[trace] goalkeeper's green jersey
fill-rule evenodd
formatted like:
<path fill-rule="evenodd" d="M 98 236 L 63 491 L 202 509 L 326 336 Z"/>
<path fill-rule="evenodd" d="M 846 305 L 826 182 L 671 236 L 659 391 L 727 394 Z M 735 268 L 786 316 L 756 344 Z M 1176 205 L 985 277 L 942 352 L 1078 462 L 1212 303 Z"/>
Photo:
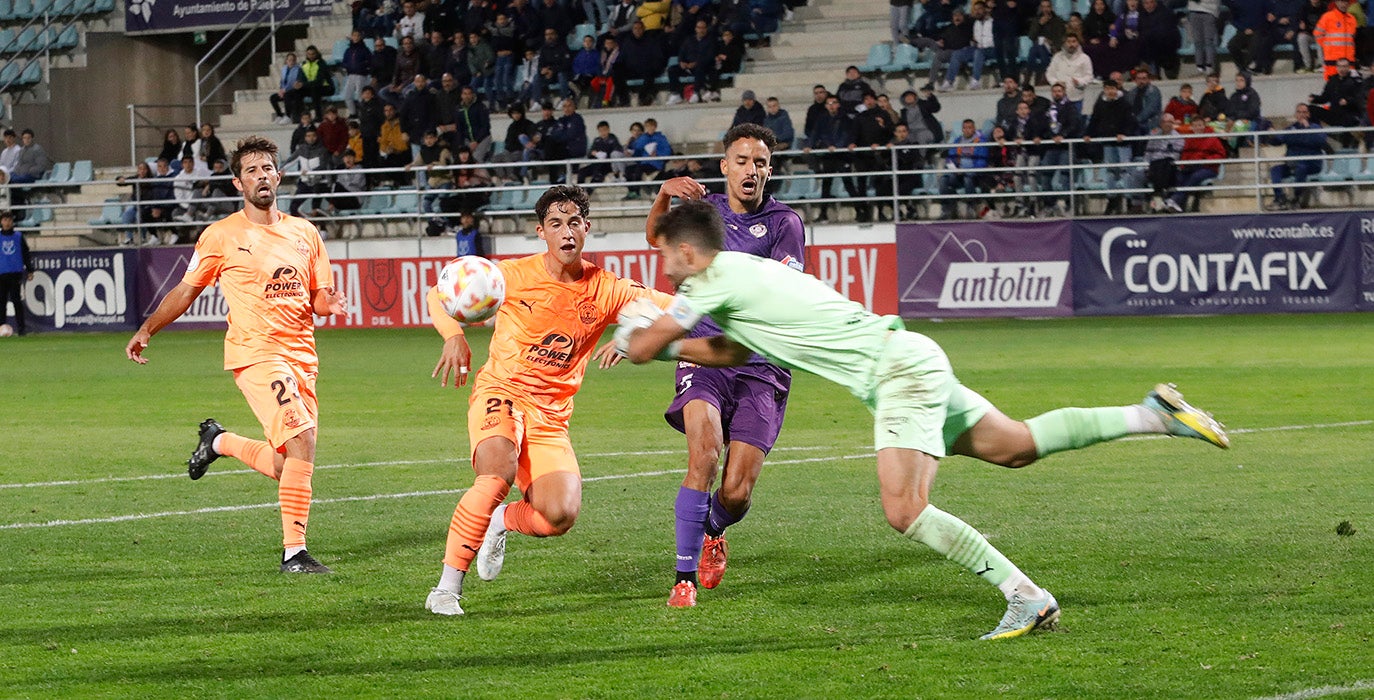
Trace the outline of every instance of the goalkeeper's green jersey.
<path fill-rule="evenodd" d="M 717 254 L 709 267 L 684 281 L 668 311 L 683 328 L 692 328 L 702 316 L 708 316 L 720 326 L 725 336 L 763 355 L 780 366 L 808 371 L 845 387 L 867 404 L 873 405 L 878 360 L 891 332 L 905 328 L 900 317 L 874 315 L 857 302 L 849 300 L 816 278 L 775 261 L 743 253 L 726 251 Z"/>

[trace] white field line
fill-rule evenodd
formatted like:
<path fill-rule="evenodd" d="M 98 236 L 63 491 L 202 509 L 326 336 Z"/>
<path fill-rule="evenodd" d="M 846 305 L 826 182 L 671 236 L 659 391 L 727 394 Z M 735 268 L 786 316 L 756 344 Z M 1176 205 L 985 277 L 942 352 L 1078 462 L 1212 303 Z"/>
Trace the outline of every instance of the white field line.
<path fill-rule="evenodd" d="M 191 510 L 158 512 L 73 520 L 57 520 L 42 522 L 16 523 L 0 525 L 0 530 L 46 528 L 73 525 L 106 524 L 165 517 L 183 516 L 260 509 L 277 508 L 279 504 L 275 501 L 266 503 L 211 507 Z M 385 500 L 444 495 L 454 495 L 466 492 L 466 488 L 436 490 L 317 499 L 312 500 L 312 505 L 352 502 Z M 583 483 L 686 473 L 685 468 L 583 478 Z M 806 458 L 787 460 L 769 460 L 768 465 L 782 465 L 857 459 L 872 458 L 871 451 L 862 454 Z"/>
<path fill-rule="evenodd" d="M 1354 692 L 1374 689 L 1374 681 L 1361 680 L 1345 686 L 1324 686 L 1302 690 L 1286 694 L 1270 696 L 1259 700 L 1307 700 Z"/>
<path fill-rule="evenodd" d="M 157 518 L 278 507 L 278 502 L 269 503 L 213 507 L 193 510 L 135 514 L 88 519 L 4 524 L 0 526 L 0 530 L 42 528 L 72 525 L 110 523 Z M 379 500 L 462 493 L 467 489 L 455 489 L 322 499 L 313 500 L 317 504 Z M 1274 432 L 1359 426 L 1374 424 L 1374 419 L 1336 423 L 1280 426 L 1261 428 L 1231 430 L 1232 434 Z M 768 464 L 781 465 L 828 461 L 835 459 L 855 459 L 872 457 L 871 451 L 862 454 L 785 460 L 769 460 Z M 686 470 L 667 470 L 584 478 L 583 482 L 591 482 L 681 473 Z M 427 461 L 363 463 L 352 465 L 326 465 L 318 468 L 335 468 L 390 464 L 412 464 L 446 462 L 451 460 L 425 460 Z M 586 456 L 627 456 L 671 454 L 681 450 L 604 453 Z M 155 478 L 171 478 L 180 474 L 137 477 L 126 477 L 81 481 L 68 483 L 93 483 L 101 481 Z M 793 450 L 798 451 L 832 449 L 827 447 L 811 446 L 807 447 L 779 448 L 775 451 Z M 1156 439 L 1170 437 L 1162 435 L 1145 435 L 1125 438 L 1125 440 Z M 222 473 L 253 473 L 251 469 Z"/>
<path fill-rule="evenodd" d="M 9 489 L 82 485 L 105 483 L 186 478 L 183 470 L 178 472 L 122 477 L 99 477 L 99 478 L 0 484 L 0 490 Z M 365 467 L 440 464 L 451 463 L 457 465 L 463 465 L 469 463 L 467 457 L 449 459 L 403 460 L 332 464 L 314 466 L 315 471 L 320 470 Z M 583 455 L 583 459 L 629 456 L 656 456 L 683 453 L 682 449 L 667 450 L 633 451 L 598 453 Z M 209 471 L 205 477 L 250 474 L 257 474 L 253 469 Z M 811 451 L 835 448 L 819 446 L 776 447 L 774 452 L 795 451 Z"/>

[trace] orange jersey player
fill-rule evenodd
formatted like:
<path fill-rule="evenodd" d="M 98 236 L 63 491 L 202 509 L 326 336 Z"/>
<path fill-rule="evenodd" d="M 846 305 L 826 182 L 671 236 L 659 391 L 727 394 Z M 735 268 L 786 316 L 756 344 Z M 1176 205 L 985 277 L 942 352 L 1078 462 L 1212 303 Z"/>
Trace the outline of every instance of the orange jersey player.
<path fill-rule="evenodd" d="M 200 424 L 198 444 L 187 463 L 190 477 L 198 480 L 219 455 L 233 456 L 278 482 L 284 550 L 280 571 L 291 573 L 330 573 L 306 551 L 305 537 L 311 500 L 318 410 L 315 389 L 318 366 L 314 337 L 314 315 L 343 314 L 344 298 L 334 290 L 329 259 L 317 228 L 305 220 L 283 214 L 276 208 L 276 194 L 280 181 L 275 143 L 252 135 L 239 141 L 231 161 L 234 186 L 244 195 L 244 209 L 211 225 L 201 234 L 183 279 L 164 299 L 126 345 L 126 356 L 140 365 L 148 362 L 143 353 L 153 335 L 182 315 L 206 287 L 218 281 L 229 306 L 224 368 L 233 372 L 236 382 L 265 431 L 266 442 L 229 433 L 212 418 Z"/>
<path fill-rule="evenodd" d="M 426 599 L 426 609 L 438 614 L 461 615 L 462 581 L 475 557 L 480 578 L 493 580 L 503 565 L 507 530 L 538 537 L 563 535 L 573 526 L 581 508 L 581 472 L 567 432 L 575 394 L 581 385 L 588 362 L 594 355 L 605 364 L 614 364 L 613 345 L 594 352 L 595 343 L 627 303 L 649 295 L 659 307 L 666 306 L 670 297 L 602 270 L 580 255 L 590 226 L 588 193 L 575 186 L 555 186 L 544 193 L 536 204 L 537 233 L 547 246 L 546 252 L 499 263 L 506 280 L 507 297 L 498 314 L 487 361 L 476 379 L 469 402 L 468 423 L 475 482 L 459 501 L 449 526 L 442 578 Z M 429 291 L 428 306 L 436 328 L 446 341 L 434 373 L 445 385 L 453 375 L 455 387 L 466 384 L 471 354 L 459 324 L 443 312 L 436 290 Z M 521 490 L 522 500 L 502 505 L 513 483 Z"/>

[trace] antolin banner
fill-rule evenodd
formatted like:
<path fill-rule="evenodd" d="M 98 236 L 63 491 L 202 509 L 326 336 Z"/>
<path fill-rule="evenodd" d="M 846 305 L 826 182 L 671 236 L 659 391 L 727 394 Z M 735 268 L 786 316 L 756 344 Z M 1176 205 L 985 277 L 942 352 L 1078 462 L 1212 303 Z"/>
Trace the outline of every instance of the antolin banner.
<path fill-rule="evenodd" d="M 1071 316 L 1074 306 L 1070 276 L 1070 230 L 1068 221 L 1038 222 L 979 222 L 900 224 L 896 230 L 898 307 L 901 315 L 909 317 L 1032 316 Z"/>
<path fill-rule="evenodd" d="M 1076 313 L 1083 315 L 1189 314 L 1334 311 L 1348 311 L 1356 309 L 1358 279 L 1356 218 L 1347 213 L 1308 213 L 1297 214 L 1100 220 L 1076 221 L 1073 225 L 1073 282 Z"/>

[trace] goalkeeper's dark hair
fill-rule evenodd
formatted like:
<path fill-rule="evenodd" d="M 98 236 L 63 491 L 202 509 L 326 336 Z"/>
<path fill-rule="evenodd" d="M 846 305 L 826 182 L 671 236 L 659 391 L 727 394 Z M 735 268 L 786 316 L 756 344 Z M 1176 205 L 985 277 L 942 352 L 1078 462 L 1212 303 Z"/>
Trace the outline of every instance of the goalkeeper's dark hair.
<path fill-rule="evenodd" d="M 278 146 L 272 141 L 262 136 L 250 135 L 239 140 L 236 145 L 230 161 L 231 171 L 234 177 L 240 177 L 242 160 L 247 155 L 256 153 L 267 154 L 270 158 L 275 169 L 278 163 Z"/>
<path fill-rule="evenodd" d="M 535 211 L 540 223 L 544 221 L 550 207 L 556 203 L 567 202 L 574 204 L 578 208 L 580 216 L 585 219 L 589 218 L 590 208 L 590 201 L 588 192 L 580 187 L 572 185 L 556 185 L 549 188 L 538 200 L 535 206 Z"/>
<path fill-rule="evenodd" d="M 722 136 L 722 145 L 727 151 L 734 142 L 741 139 L 756 139 L 762 141 L 771 154 L 777 147 L 777 139 L 771 129 L 754 123 L 743 123 L 732 127 Z"/>
<path fill-rule="evenodd" d="M 676 245 L 685 242 L 705 252 L 718 252 L 724 249 L 724 223 L 715 206 L 702 200 L 690 200 L 672 209 L 657 220 L 654 230 L 656 239 L 660 239 L 669 245 Z"/>

